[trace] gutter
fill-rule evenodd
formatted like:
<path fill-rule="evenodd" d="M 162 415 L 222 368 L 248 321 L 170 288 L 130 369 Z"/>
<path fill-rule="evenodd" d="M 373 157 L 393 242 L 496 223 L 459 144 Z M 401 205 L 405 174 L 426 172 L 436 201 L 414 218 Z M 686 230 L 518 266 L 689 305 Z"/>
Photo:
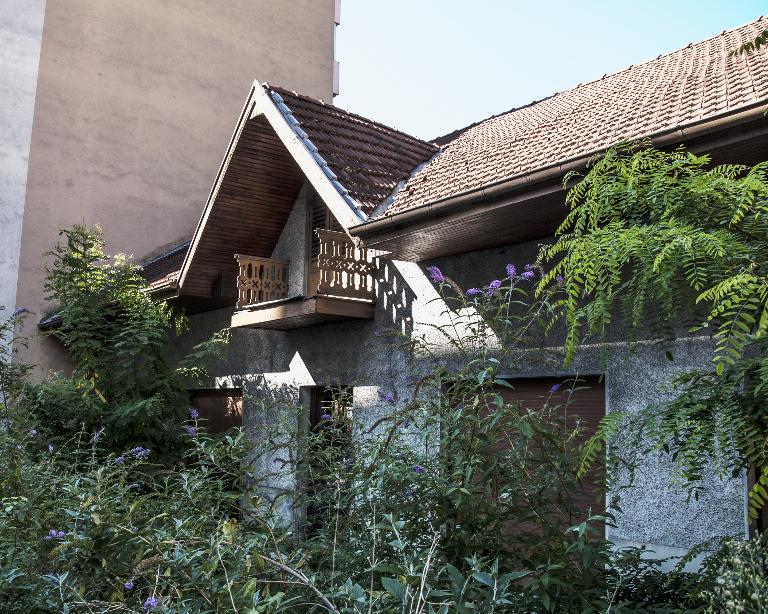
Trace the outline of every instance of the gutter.
<path fill-rule="evenodd" d="M 347 230 L 351 236 L 366 239 L 397 230 L 424 220 L 432 220 L 466 209 L 479 202 L 485 201 L 547 181 L 557 179 L 570 171 L 583 170 L 592 158 L 606 151 L 609 148 L 600 148 L 529 171 L 423 204 L 411 209 L 353 226 Z M 723 128 L 757 119 L 765 115 L 767 100 L 764 99 L 739 109 L 726 111 L 707 119 L 685 124 L 637 137 L 632 140 L 650 139 L 655 146 L 665 146 L 705 135 Z"/>

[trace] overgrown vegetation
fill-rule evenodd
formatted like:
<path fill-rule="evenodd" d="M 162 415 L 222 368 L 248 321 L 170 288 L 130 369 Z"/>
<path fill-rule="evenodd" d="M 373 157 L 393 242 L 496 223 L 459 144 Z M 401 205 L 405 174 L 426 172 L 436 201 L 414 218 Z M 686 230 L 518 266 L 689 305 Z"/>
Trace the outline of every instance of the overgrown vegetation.
<path fill-rule="evenodd" d="M 711 166 L 710 158 L 683 151 L 664 152 L 645 146 L 628 145 L 613 149 L 595 163 L 588 174 L 568 192 L 567 201 L 571 211 L 559 229 L 557 243 L 542 250 L 542 260 L 553 265 L 538 288 L 542 291 L 559 276 L 564 279 L 564 295 L 555 307 L 567 325 L 566 356 L 569 360 L 585 337 L 603 339 L 615 321 L 635 339 L 650 333 L 669 346 L 676 336 L 709 334 L 715 342 L 711 368 L 686 371 L 673 382 L 677 398 L 664 406 L 651 408 L 643 417 L 643 433 L 657 450 L 671 454 L 693 493 L 698 494 L 703 474 L 711 467 L 724 476 L 737 476 L 752 467 L 764 468 L 750 495 L 750 518 L 768 501 L 768 351 L 768 162 L 750 168 L 739 165 Z M 607 417 L 601 431 L 585 452 L 587 460 L 616 432 L 620 415 Z M 645 447 L 639 438 L 635 445 Z"/>
<path fill-rule="evenodd" d="M 100 430 L 103 444 L 115 451 L 139 444 L 171 459 L 184 447 L 177 424 L 186 416 L 188 402 L 187 388 L 203 377 L 207 357 L 217 354 L 227 339 L 224 333 L 199 346 L 178 364 L 171 364 L 169 340 L 172 331 L 183 332 L 186 320 L 164 303 L 153 301 L 144 290 L 145 282 L 138 270 L 123 254 L 107 259 L 100 229 L 76 226 L 60 234 L 66 240 L 49 254 L 45 289 L 63 320 L 54 333 L 72 358 L 74 369 L 71 377 L 60 375 L 28 388 L 23 396 L 25 408 L 37 417 L 41 436 L 55 443 L 67 441 L 80 432 L 93 433 Z"/>
<path fill-rule="evenodd" d="M 401 349 L 435 366 L 416 375 L 409 399 L 384 395 L 389 411 L 365 431 L 351 421 L 342 389 L 313 429 L 294 393 L 270 398 L 255 441 L 237 430 L 213 437 L 187 405 L 185 390 L 224 337 L 199 347 L 180 367 L 170 363 L 170 332 L 184 321 L 166 306 L 150 301 L 135 267 L 122 257 L 107 261 L 98 231 L 78 227 L 63 235 L 67 243 L 54 252 L 46 287 L 60 305 L 64 323 L 57 333 L 75 360 L 74 374 L 30 381 L 26 368 L 4 355 L 0 365 L 3 419 L 0 446 L 0 610 L 11 612 L 459 612 L 747 612 L 765 601 L 766 539 L 725 543 L 699 573 L 659 571 L 661 563 L 634 549 L 615 550 L 603 532 L 617 510 L 597 494 L 585 504 L 582 492 L 599 449 L 620 425 L 614 416 L 583 449 L 584 425 L 568 417 L 568 404 L 584 384 L 576 378 L 561 381 L 534 407 L 504 399 L 509 384 L 499 376 L 514 369 L 561 317 L 567 324 L 567 356 L 589 335 L 601 339 L 618 316 L 638 335 L 649 326 L 665 341 L 689 327 L 708 325 L 718 342 L 711 371 L 683 375 L 677 400 L 648 414 L 658 448 L 675 454 L 692 485 L 713 457 L 731 472 L 764 458 L 764 365 L 765 211 L 764 170 L 735 167 L 708 169 L 706 158 L 642 149 L 610 151 L 568 195 L 573 209 L 556 244 L 543 252 L 544 267 L 509 268 L 482 288 L 461 289 L 436 269 L 429 271 L 449 309 L 441 340 L 454 344 L 452 353 L 410 341 Z M 536 299 L 528 294 L 540 276 Z M 0 333 L 14 327 L 15 315 Z"/>

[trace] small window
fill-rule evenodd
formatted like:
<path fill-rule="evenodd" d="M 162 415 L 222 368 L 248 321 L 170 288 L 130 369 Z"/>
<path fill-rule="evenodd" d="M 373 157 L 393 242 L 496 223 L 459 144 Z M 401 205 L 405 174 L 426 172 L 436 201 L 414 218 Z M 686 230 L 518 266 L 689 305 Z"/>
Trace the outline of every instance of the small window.
<path fill-rule="evenodd" d="M 352 460 L 352 449 L 351 428 L 353 389 L 349 386 L 330 386 L 310 388 L 309 425 L 312 436 L 306 452 L 306 492 L 307 496 L 306 515 L 306 528 L 308 536 L 312 536 L 317 530 L 331 522 L 340 513 L 345 516 L 347 512 L 344 497 L 339 497 L 335 485 L 329 484 L 329 477 L 348 466 Z"/>
<path fill-rule="evenodd" d="M 223 388 L 221 389 L 198 389 L 190 392 L 190 405 L 198 410 L 202 425 L 209 433 L 220 433 L 225 432 L 234 427 L 242 426 L 243 392 L 241 388 Z"/>

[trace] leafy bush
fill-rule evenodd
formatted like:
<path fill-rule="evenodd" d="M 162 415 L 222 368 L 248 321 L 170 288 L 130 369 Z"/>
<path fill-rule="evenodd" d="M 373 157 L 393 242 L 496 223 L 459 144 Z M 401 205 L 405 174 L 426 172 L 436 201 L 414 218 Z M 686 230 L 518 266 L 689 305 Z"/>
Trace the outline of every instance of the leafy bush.
<path fill-rule="evenodd" d="M 145 290 L 146 282 L 126 256 L 106 257 L 101 229 L 76 226 L 61 233 L 66 241 L 50 253 L 45 289 L 63 321 L 54 334 L 66 348 L 74 363 L 73 377 L 56 376 L 39 384 L 29 384 L 17 401 L 37 419 L 41 432 L 52 441 L 65 441 L 83 429 L 91 434 L 101 430 L 104 443 L 116 451 L 131 445 L 144 445 L 171 458 L 184 446 L 176 425 L 184 416 L 188 406 L 187 388 L 204 374 L 205 359 L 218 353 L 226 341 L 226 334 L 221 334 L 195 348 L 189 356 L 176 365 L 171 364 L 170 337 L 173 330 L 179 332 L 185 329 L 185 319 L 165 303 L 153 301 Z"/>

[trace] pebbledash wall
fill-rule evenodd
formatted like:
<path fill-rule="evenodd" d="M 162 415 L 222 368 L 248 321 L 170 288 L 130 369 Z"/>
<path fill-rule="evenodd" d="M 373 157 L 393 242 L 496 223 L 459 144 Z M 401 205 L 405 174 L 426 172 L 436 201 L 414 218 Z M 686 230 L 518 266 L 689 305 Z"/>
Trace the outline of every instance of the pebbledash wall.
<path fill-rule="evenodd" d="M 443 343 L 447 355 L 449 348 L 435 326 L 446 322 L 445 306 L 425 272 L 425 264 L 435 264 L 462 287 L 481 286 L 502 275 L 508 262 L 520 265 L 536 260 L 538 241 L 444 258 L 430 263 L 415 263 L 381 260 L 379 292 L 374 320 L 325 325 L 287 331 L 234 329 L 226 356 L 213 372 L 211 386 L 244 388 L 244 425 L 256 438 L 263 435 L 265 425 L 285 418 L 274 413 L 275 399 L 300 404 L 302 386 L 354 385 L 354 419 L 358 427 L 367 427 L 411 396 L 413 377 L 434 367 L 427 359 L 414 358 L 396 347 L 385 332 L 395 330 L 426 339 L 434 348 Z M 685 491 L 670 488 L 670 462 L 665 456 L 644 458 L 632 488 L 621 492 L 622 513 L 618 518 L 617 527 L 608 529 L 608 535 L 618 546 L 647 544 L 659 557 L 681 555 L 691 547 L 710 538 L 725 535 L 746 537 L 745 477 L 721 481 L 713 476 L 706 478 L 706 493 L 698 500 L 688 501 Z M 605 375 L 607 411 L 635 411 L 667 397 L 661 389 L 675 372 L 708 363 L 712 345 L 706 338 L 678 340 L 672 349 L 673 361 L 668 360 L 664 350 L 653 344 L 639 345 L 632 352 L 619 340 L 607 347 L 585 346 L 565 371 L 560 360 L 537 360 L 510 370 L 509 376 L 565 376 L 597 374 Z M 305 252 L 308 195 L 302 192 L 272 257 L 303 259 Z M 180 350 L 230 325 L 231 308 L 190 316 L 191 332 L 180 345 Z M 390 392 L 396 399 L 394 406 L 380 398 Z M 293 266 L 291 275 L 300 274 Z M 275 484 L 277 489 L 291 485 Z"/>

